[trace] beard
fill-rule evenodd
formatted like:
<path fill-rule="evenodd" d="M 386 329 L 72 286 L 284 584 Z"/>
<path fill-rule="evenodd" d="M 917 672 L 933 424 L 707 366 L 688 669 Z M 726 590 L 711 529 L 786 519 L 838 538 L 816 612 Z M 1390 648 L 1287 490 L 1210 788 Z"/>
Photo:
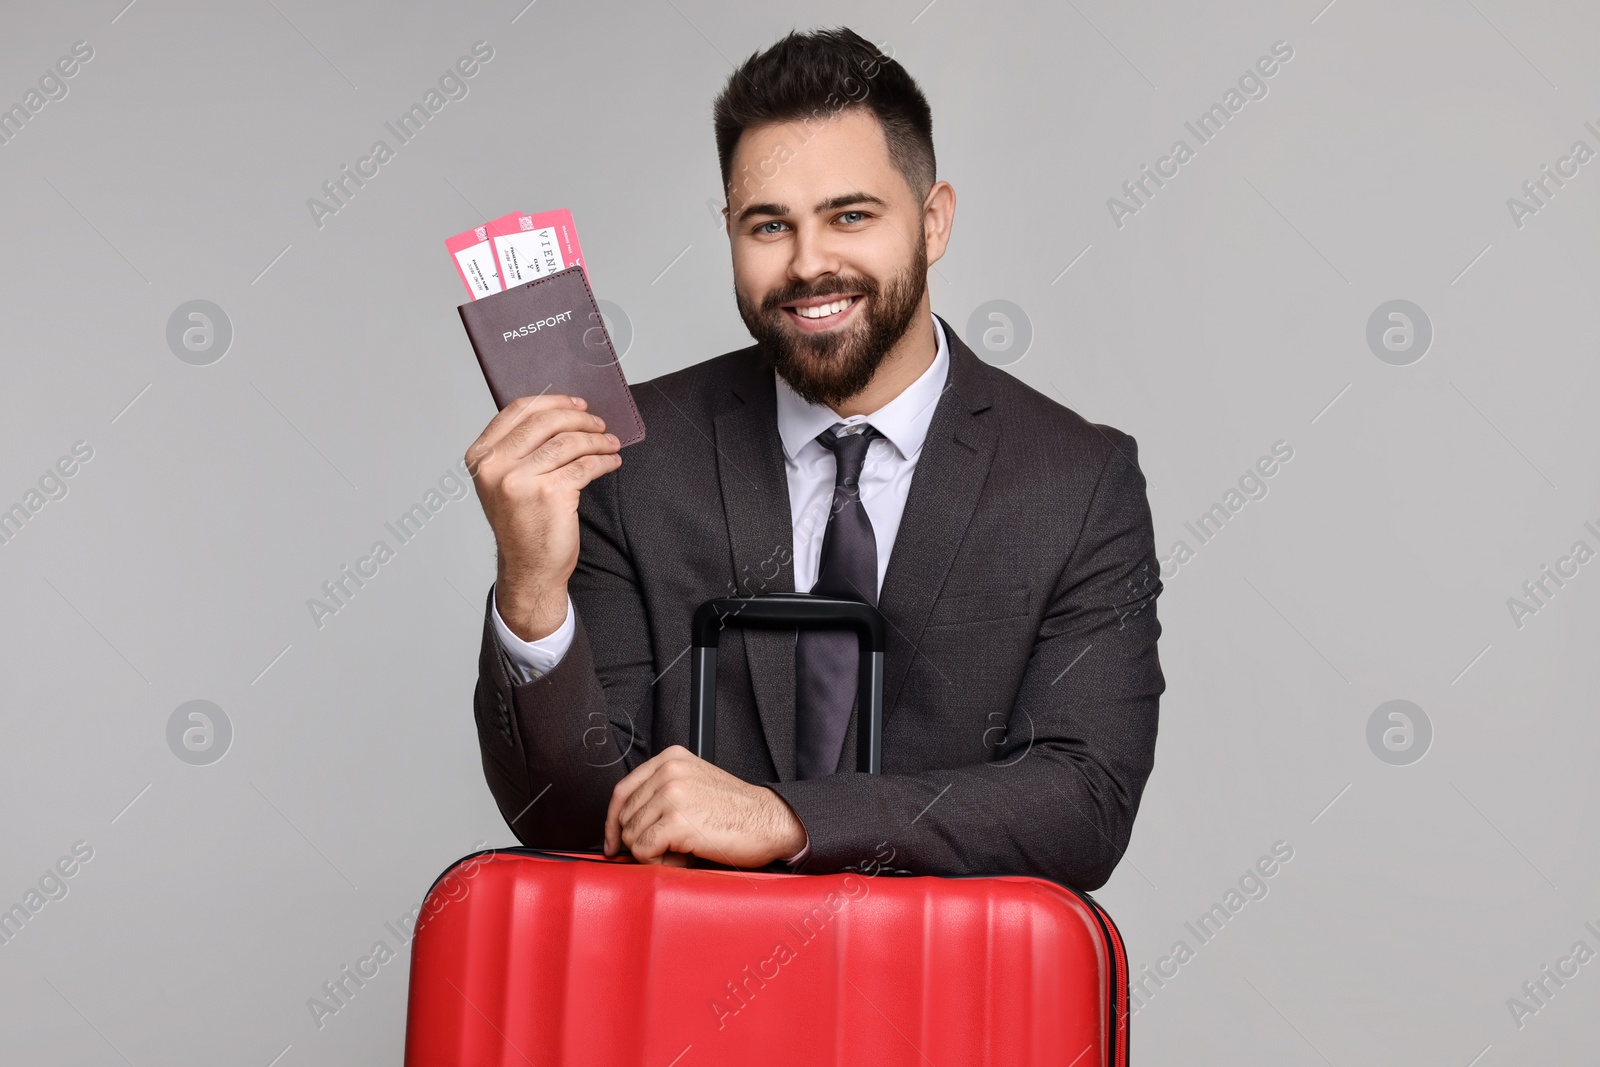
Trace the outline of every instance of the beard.
<path fill-rule="evenodd" d="M 813 285 L 799 284 L 773 292 L 757 307 L 734 287 L 738 309 L 764 360 L 802 399 L 834 409 L 864 390 L 891 349 L 906 332 L 925 292 L 928 265 L 924 238 L 920 231 L 910 265 L 882 286 L 873 278 L 836 276 Z M 845 328 L 819 333 L 802 333 L 785 320 L 784 303 L 844 293 L 859 293 L 855 321 Z"/>

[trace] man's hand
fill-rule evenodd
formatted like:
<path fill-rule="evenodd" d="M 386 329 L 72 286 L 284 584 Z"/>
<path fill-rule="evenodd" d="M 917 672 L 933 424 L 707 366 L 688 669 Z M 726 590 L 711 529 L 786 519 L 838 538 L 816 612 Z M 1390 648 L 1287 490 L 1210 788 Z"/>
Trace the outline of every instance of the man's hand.
<path fill-rule="evenodd" d="M 699 758 L 680 745 L 671 746 L 636 768 L 615 786 L 606 816 L 604 850 L 609 857 L 626 848 L 639 862 L 682 864 L 682 853 L 737 867 L 760 867 L 800 851 L 807 841 L 804 826 L 788 805 L 773 789 L 749 784 Z"/>
<path fill-rule="evenodd" d="M 578 500 L 580 491 L 597 477 L 621 466 L 618 438 L 604 431 L 604 420 L 587 412 L 584 400 L 556 393 L 518 398 L 500 411 L 468 450 L 465 460 L 498 547 L 496 606 L 507 626 L 524 641 L 535 641 L 558 630 L 566 616 L 567 583 L 576 566 L 579 550 Z"/>

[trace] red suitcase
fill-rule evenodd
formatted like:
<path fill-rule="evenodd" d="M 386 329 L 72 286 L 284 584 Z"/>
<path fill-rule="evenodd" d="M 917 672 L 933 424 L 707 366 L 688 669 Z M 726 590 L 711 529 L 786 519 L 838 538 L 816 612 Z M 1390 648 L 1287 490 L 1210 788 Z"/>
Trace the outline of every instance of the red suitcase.
<path fill-rule="evenodd" d="M 1109 916 L 1087 895 L 1038 877 L 915 877 L 894 873 L 887 855 L 844 874 L 806 875 L 638 864 L 589 854 L 509 847 L 469 855 L 441 875 L 427 895 L 413 940 L 405 1051 L 405 1067 L 796 1065 L 1043 1065 L 1109 1067 L 1128 1063 L 1127 967 L 1121 938 Z M 705 759 L 713 754 L 716 639 L 721 626 L 848 626 L 861 637 L 861 707 L 868 728 L 858 730 L 858 767 L 876 774 L 881 754 L 883 619 L 872 606 L 798 593 L 710 601 L 696 614 L 691 679 L 693 748 Z"/>

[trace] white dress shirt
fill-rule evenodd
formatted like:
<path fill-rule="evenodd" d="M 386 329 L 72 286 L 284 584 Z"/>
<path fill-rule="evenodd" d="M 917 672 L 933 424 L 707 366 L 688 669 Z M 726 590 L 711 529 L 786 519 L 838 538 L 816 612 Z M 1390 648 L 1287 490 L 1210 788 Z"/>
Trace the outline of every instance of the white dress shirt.
<path fill-rule="evenodd" d="M 814 438 L 835 425 L 839 434 L 859 432 L 869 423 L 882 437 L 870 443 L 859 481 L 860 497 L 873 527 L 877 548 L 878 582 L 880 591 L 920 453 L 947 376 L 949 359 L 947 341 L 937 318 L 933 319 L 937 349 L 932 363 L 919 377 L 885 405 L 870 414 L 842 417 L 826 406 L 811 403 L 800 397 L 781 377 L 776 376 L 776 424 L 783 446 L 793 532 L 793 572 L 796 591 L 809 591 L 817 579 L 821 547 L 833 494 L 836 470 L 834 454 Z M 514 682 L 524 685 L 554 668 L 566 654 L 575 634 L 575 615 L 569 595 L 566 616 L 560 629 L 534 642 L 523 641 L 508 628 L 494 605 L 493 624 Z M 809 851 L 809 842 L 789 863 L 798 862 Z"/>

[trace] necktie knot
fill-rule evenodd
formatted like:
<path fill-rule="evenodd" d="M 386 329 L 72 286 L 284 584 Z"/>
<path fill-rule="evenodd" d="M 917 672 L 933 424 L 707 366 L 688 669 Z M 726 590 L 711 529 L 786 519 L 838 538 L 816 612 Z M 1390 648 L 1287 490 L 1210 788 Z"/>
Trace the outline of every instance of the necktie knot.
<path fill-rule="evenodd" d="M 836 457 L 836 486 L 851 488 L 857 487 L 868 449 L 872 440 L 881 435 L 869 424 L 859 431 L 842 435 L 836 434 L 836 429 L 840 424 L 836 424 L 818 435 L 816 439 Z"/>

